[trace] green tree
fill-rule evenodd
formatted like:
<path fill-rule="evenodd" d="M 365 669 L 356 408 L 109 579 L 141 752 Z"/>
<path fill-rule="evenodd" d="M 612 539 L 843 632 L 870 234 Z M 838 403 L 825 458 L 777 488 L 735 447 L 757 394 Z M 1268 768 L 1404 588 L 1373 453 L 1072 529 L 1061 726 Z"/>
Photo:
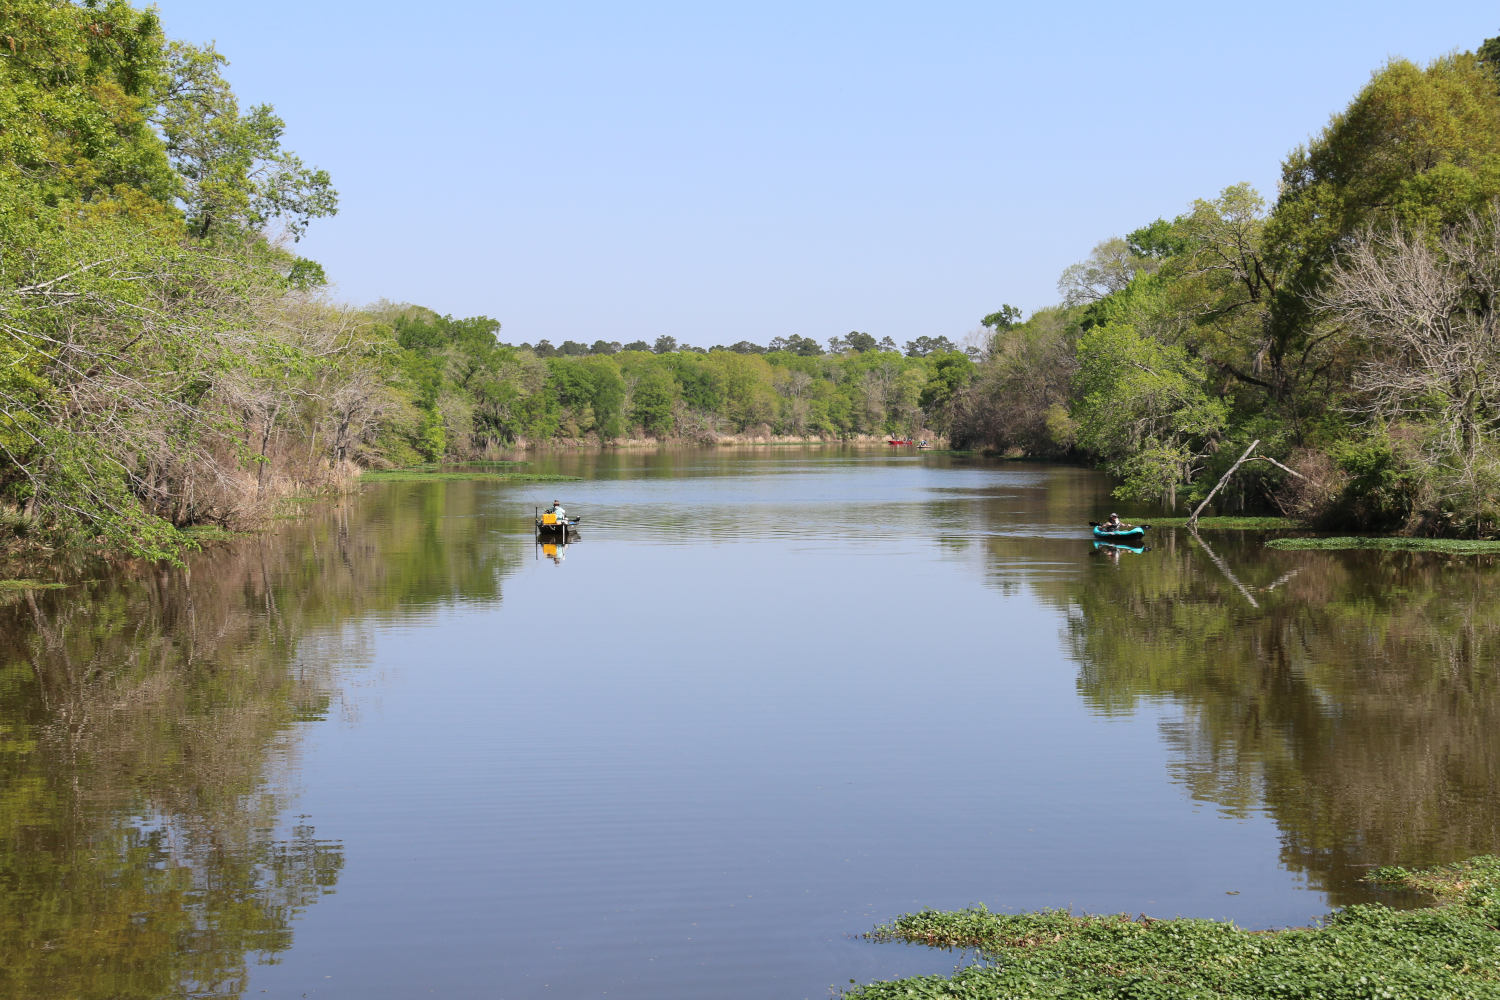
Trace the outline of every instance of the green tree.
<path fill-rule="evenodd" d="M 1158 499 L 1175 507 L 1178 489 L 1192 484 L 1227 421 L 1227 406 L 1204 391 L 1206 373 L 1201 363 L 1189 357 L 1183 349 L 1142 336 L 1126 325 L 1105 325 L 1089 331 L 1078 342 L 1077 401 L 1073 410 L 1080 445 L 1100 456 L 1106 468 L 1123 480 L 1115 495 L 1123 499 Z"/>
<path fill-rule="evenodd" d="M 673 408 L 677 398 L 677 384 L 669 372 L 653 365 L 636 383 L 631 393 L 630 420 L 644 429 L 648 434 L 660 438 L 668 437 L 673 429 Z"/>
<path fill-rule="evenodd" d="M 947 336 L 932 337 L 923 335 L 905 344 L 906 357 L 918 358 L 937 353 L 953 352 L 959 350 Z"/>
<path fill-rule="evenodd" d="M 202 238 L 220 226 L 242 226 L 258 232 L 274 219 L 280 219 L 294 240 L 300 239 L 310 219 L 336 214 L 337 196 L 326 171 L 306 167 L 298 156 L 280 147 L 285 124 L 269 104 L 255 105 L 242 115 L 237 99 L 219 71 L 228 61 L 213 48 L 174 42 L 168 47 L 169 75 L 156 118 L 173 166 L 182 180 L 181 197 L 190 227 Z"/>
<path fill-rule="evenodd" d="M 974 362 L 963 352 L 949 351 L 928 356 L 929 364 L 926 382 L 919 395 L 918 402 L 938 430 L 947 431 L 953 424 L 956 411 L 962 404 L 964 390 L 973 379 L 975 372 Z"/>
<path fill-rule="evenodd" d="M 1020 322 L 1023 316 L 1022 310 L 1009 304 L 1002 304 L 999 310 L 987 315 L 981 319 L 981 325 L 995 333 L 1000 333 L 1010 329 Z"/>
<path fill-rule="evenodd" d="M 1080 310 L 1059 308 L 1041 309 L 1024 322 L 996 332 L 991 338 L 988 358 L 977 370 L 964 407 L 954 413 L 949 433 L 955 444 L 964 447 L 987 447 L 1002 451 L 1015 449 L 1032 456 L 1054 456 L 1067 453 L 1073 446 L 1075 434 L 1068 408 L 1072 390 L 1072 379 L 1078 363 L 1075 345 L 1079 330 Z"/>

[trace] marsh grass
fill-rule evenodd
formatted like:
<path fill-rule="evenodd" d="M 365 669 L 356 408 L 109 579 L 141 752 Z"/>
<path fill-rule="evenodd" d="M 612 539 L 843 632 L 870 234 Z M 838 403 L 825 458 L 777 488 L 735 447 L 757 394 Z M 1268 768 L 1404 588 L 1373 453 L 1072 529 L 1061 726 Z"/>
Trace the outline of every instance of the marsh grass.
<path fill-rule="evenodd" d="M 64 583 L 54 582 L 45 582 L 28 579 L 6 579 L 0 581 L 0 591 L 18 591 L 48 589 L 65 589 L 68 585 Z"/>
<path fill-rule="evenodd" d="M 1210 530 L 1302 530 L 1306 527 L 1293 519 L 1281 517 L 1216 516 L 1200 518 L 1197 523 L 1200 528 Z M 1150 523 L 1155 527 L 1185 527 L 1189 519 L 1185 517 L 1150 518 Z"/>
<path fill-rule="evenodd" d="M 1011 915 L 995 914 L 980 906 L 957 912 L 926 911 L 901 917 L 870 932 L 869 939 L 975 950 L 981 962 L 946 976 L 925 976 L 853 987 L 843 995 L 861 1000 L 931 997 L 995 1000 L 1034 998 L 1149 998 L 1159 1000 L 1279 998 L 1283 1000 L 1335 1000 L 1500 998 L 1500 858 L 1489 856 L 1422 871 L 1383 867 L 1369 878 L 1373 883 L 1433 893 L 1439 905 L 1417 910 L 1395 910 L 1379 904 L 1359 904 L 1330 914 L 1320 926 L 1266 932 L 1246 931 L 1226 922 L 1192 919 L 1157 920 L 1145 917 L 1075 915 L 1061 910 Z"/>
<path fill-rule="evenodd" d="M 1456 555 L 1500 554 L 1500 541 L 1490 540 L 1444 539 L 1397 537 L 1324 537 L 1320 538 L 1282 538 L 1267 540 L 1266 547 L 1283 550 L 1340 550 L 1369 549 L 1387 551 L 1405 551 L 1428 552 Z"/>
<path fill-rule="evenodd" d="M 468 471 L 422 471 L 415 468 L 383 471 L 368 471 L 361 474 L 360 482 L 410 482 L 465 481 L 530 482 L 552 482 L 579 481 L 580 477 L 553 474 L 494 472 L 478 470 Z"/>
<path fill-rule="evenodd" d="M 428 463 L 423 463 L 391 471 L 434 471 L 447 469 L 490 468 L 517 468 L 531 464 L 527 461 L 511 460 L 469 460 L 463 461 Z"/>

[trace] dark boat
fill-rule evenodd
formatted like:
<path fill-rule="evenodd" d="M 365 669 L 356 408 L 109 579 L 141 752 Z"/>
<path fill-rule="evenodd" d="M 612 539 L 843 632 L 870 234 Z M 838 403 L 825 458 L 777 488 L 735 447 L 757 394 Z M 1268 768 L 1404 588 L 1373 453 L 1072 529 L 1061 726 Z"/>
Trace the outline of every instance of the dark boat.
<path fill-rule="evenodd" d="M 536 514 L 536 529 L 539 534 L 564 535 L 569 532 L 575 530 L 581 521 L 581 517 L 559 517 L 556 513 L 550 512 Z"/>
<path fill-rule="evenodd" d="M 1132 543 L 1142 540 L 1147 526 L 1143 525 L 1138 525 L 1124 531 L 1109 531 L 1101 529 L 1099 525 L 1093 525 L 1093 533 L 1095 538 L 1102 541 Z"/>

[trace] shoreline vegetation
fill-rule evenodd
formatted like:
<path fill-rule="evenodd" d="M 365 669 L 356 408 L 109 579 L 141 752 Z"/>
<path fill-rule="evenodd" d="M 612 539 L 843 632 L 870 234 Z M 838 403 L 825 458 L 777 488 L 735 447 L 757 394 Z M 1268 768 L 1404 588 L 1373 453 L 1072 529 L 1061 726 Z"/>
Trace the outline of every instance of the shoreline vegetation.
<path fill-rule="evenodd" d="M 1118 497 L 1179 509 L 1235 469 L 1214 513 L 1281 511 L 1324 532 L 1483 539 L 1500 533 L 1500 346 L 1491 335 L 1500 312 L 1500 37 L 1421 67 L 1391 59 L 1317 137 L 1288 154 L 1274 204 L 1241 183 L 1101 244 L 1059 278 L 1060 304 L 1028 316 L 1005 304 L 964 336 L 922 335 L 902 343 L 864 331 L 696 346 L 675 340 L 506 343 L 498 320 L 385 301 L 357 308 L 331 299 L 322 266 L 295 251 L 306 228 L 339 208 L 331 177 L 280 145 L 285 124 L 268 104 L 241 108 L 216 47 L 169 40 L 156 11 L 121 0 L 81 3 L 23 0 L 0 75 L 12 112 L 0 153 L 0 311 L 10 335 L 0 343 L 0 520 L 9 552 L 79 550 L 113 558 L 177 561 L 197 544 L 189 529 L 210 524 L 230 532 L 274 519 L 284 497 L 340 493 L 360 477 L 529 449 L 916 439 L 946 448 L 1096 465 L 1119 479 Z M 1261 454 L 1233 461 L 1252 440 Z"/>
<path fill-rule="evenodd" d="M 1330 536 L 1323 537 L 1275 538 L 1265 542 L 1267 548 L 1282 550 L 1307 551 L 1377 550 L 1381 551 L 1434 553 L 1459 556 L 1500 554 L 1500 539 L 1471 539 L 1419 538 L 1392 536 Z"/>
<path fill-rule="evenodd" d="M 892 1000 L 915 997 L 1023 1000 L 1140 997 L 1155 1000 L 1361 998 L 1421 998 L 1425 1000 L 1500 998 L 1500 857 L 1484 856 L 1420 871 L 1389 867 L 1374 870 L 1368 882 L 1430 894 L 1436 902 L 1425 909 L 1397 910 L 1378 904 L 1357 904 L 1329 914 L 1317 927 L 1247 932 L 1228 922 L 1198 919 L 1076 915 L 1063 910 L 1001 915 L 979 906 L 960 911 L 927 911 L 901 916 L 868 932 L 867 939 L 973 951 L 978 961 L 947 976 L 923 976 L 856 986 L 842 991 L 849 1000 Z"/>

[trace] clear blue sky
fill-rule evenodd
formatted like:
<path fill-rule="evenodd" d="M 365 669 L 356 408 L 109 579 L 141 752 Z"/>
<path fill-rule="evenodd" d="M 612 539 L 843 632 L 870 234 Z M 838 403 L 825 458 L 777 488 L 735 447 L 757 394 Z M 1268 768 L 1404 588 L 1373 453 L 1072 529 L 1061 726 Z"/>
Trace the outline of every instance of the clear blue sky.
<path fill-rule="evenodd" d="M 1342 108 L 1389 56 L 1422 62 L 1500 34 L 1500 5 L 1476 2 L 1096 4 L 937 2 L 547 3 L 157 0 L 169 37 L 218 44 L 242 103 L 271 102 L 288 122 L 285 145 L 331 173 L 342 200 L 337 218 L 315 222 L 301 250 L 325 264 L 339 298 L 359 305 L 383 298 L 502 320 L 505 341 L 676 339 L 701 346 L 798 334 L 820 340 L 856 329 L 902 342 L 924 334 L 960 340 L 1003 301 L 1030 311 L 1056 302 L 1056 277 L 1096 244 L 1246 180 L 1274 199 L 1280 160 Z"/>

